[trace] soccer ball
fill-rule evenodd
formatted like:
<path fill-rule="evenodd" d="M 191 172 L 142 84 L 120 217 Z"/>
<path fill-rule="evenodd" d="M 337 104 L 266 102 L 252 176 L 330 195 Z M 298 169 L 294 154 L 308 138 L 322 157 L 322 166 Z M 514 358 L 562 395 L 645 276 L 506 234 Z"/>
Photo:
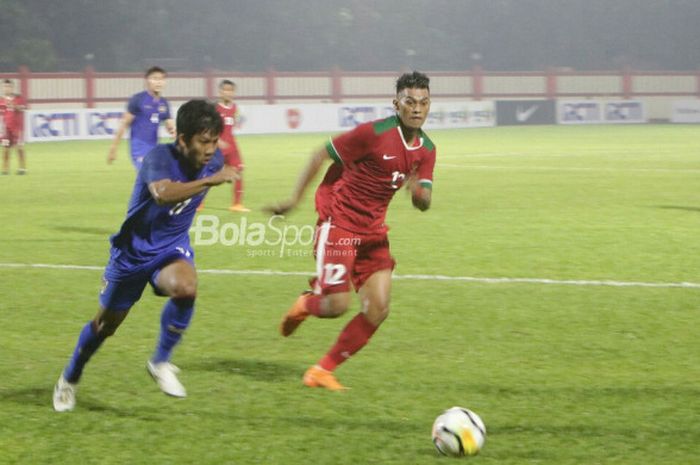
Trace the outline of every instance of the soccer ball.
<path fill-rule="evenodd" d="M 476 455 L 484 445 L 486 434 L 486 430 L 483 422 L 479 416 L 470 410 L 462 407 L 452 407 L 437 417 L 433 425 L 432 432 L 432 437 L 433 443 L 440 454 L 453 457 L 470 456 Z"/>

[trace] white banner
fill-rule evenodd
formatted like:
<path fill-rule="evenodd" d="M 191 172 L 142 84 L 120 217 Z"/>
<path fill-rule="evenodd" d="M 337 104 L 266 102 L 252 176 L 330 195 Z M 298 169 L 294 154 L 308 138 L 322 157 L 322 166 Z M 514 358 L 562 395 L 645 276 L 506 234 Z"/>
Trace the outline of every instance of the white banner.
<path fill-rule="evenodd" d="M 600 100 L 557 100 L 557 120 L 559 124 L 609 124 L 632 123 L 646 123 L 646 118 L 645 107 L 643 101 L 629 100 L 601 101 Z"/>
<path fill-rule="evenodd" d="M 700 123 L 700 102 L 699 98 L 694 100 L 679 100 L 673 101 L 671 123 Z"/>
<path fill-rule="evenodd" d="M 343 132 L 362 123 L 386 117 L 395 113 L 391 105 L 365 104 L 356 104 L 315 104 L 239 105 L 239 120 L 236 131 L 239 135 L 252 134 L 320 132 Z M 51 110 L 28 110 L 25 114 L 26 142 L 44 141 L 104 139 L 113 138 L 119 126 L 124 109 L 101 109 Z M 495 126 L 493 101 L 484 102 L 455 102 L 433 103 L 431 112 L 425 126 L 425 130 L 436 129 L 461 128 Z M 162 125 L 160 135 L 166 141 L 169 137 Z M 172 110 L 175 115 L 178 108 L 173 106 Z"/>

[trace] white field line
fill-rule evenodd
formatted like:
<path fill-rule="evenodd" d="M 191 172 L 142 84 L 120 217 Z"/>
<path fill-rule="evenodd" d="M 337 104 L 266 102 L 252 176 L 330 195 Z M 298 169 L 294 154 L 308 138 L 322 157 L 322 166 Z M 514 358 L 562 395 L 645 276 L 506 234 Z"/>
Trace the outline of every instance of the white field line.
<path fill-rule="evenodd" d="M 480 283 L 491 284 L 529 284 L 552 285 L 591 286 L 626 287 L 661 288 L 677 288 L 700 289 L 700 283 L 688 282 L 645 282 L 602 280 L 570 280 L 539 278 L 480 277 L 458 276 L 413 274 L 401 275 L 395 274 L 393 278 L 399 280 L 409 280 Z M 257 276 L 311 276 L 313 272 L 292 271 L 258 270 L 210 269 L 198 269 L 198 273 L 205 274 Z M 104 267 L 83 265 L 8 263 L 0 263 L 0 268 L 31 269 L 76 270 L 103 271 Z"/>
<path fill-rule="evenodd" d="M 437 166 L 442 167 L 481 170 L 496 170 L 519 171 L 578 171 L 601 172 L 648 172 L 653 173 L 657 172 L 680 173 L 700 173 L 700 169 L 686 169 L 648 168 L 599 168 L 577 167 L 558 167 L 536 166 L 507 166 L 485 165 L 467 165 L 443 163 L 437 163 Z"/>

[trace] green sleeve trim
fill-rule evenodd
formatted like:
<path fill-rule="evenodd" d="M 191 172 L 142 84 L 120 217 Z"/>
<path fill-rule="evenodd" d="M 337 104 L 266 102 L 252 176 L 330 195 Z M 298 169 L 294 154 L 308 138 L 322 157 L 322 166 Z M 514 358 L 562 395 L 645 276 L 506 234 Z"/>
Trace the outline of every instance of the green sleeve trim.
<path fill-rule="evenodd" d="M 373 125 L 375 135 L 379 135 L 395 128 L 399 125 L 398 118 L 396 115 L 385 118 L 386 119 L 375 121 Z"/>
<path fill-rule="evenodd" d="M 428 180 L 420 180 L 419 183 L 420 186 L 424 188 L 427 188 L 432 190 L 432 181 Z"/>
<path fill-rule="evenodd" d="M 329 155 L 333 161 L 341 165 L 343 165 L 344 164 L 342 159 L 336 150 L 332 143 L 332 140 L 329 140 L 326 144 L 326 149 Z"/>
<path fill-rule="evenodd" d="M 435 150 L 435 145 L 431 139 L 424 133 L 426 132 L 421 131 L 423 139 L 423 146 L 428 150 Z"/>

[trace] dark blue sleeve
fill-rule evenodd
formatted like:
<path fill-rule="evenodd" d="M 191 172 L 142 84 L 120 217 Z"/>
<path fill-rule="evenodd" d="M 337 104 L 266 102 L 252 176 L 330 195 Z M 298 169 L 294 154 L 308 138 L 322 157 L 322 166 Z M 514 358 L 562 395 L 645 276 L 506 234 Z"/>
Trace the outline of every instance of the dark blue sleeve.
<path fill-rule="evenodd" d="M 217 172 L 221 170 L 223 168 L 224 164 L 224 160 L 223 155 L 220 150 L 220 149 L 217 148 L 213 158 L 212 159 L 210 163 L 211 166 L 211 170 L 212 174 Z"/>
<path fill-rule="evenodd" d="M 127 111 L 132 114 L 135 115 L 139 114 L 141 112 L 140 105 L 141 95 L 142 94 L 138 93 L 132 96 L 129 100 L 127 106 Z"/>
<path fill-rule="evenodd" d="M 153 182 L 165 179 L 173 179 L 172 168 L 172 158 L 167 150 L 167 146 L 161 146 L 159 145 L 148 153 L 145 157 L 139 174 L 147 185 Z"/>

